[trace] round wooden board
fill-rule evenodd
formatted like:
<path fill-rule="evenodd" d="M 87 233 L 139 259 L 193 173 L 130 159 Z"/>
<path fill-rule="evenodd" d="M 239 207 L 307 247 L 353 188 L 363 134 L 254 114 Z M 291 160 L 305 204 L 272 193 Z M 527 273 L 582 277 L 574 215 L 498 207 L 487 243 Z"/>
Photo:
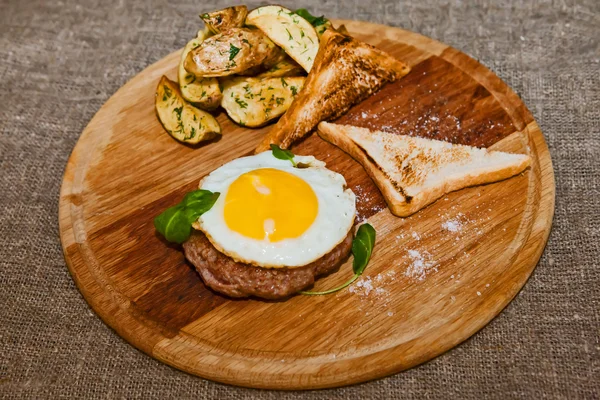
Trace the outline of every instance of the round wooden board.
<path fill-rule="evenodd" d="M 533 160 L 531 168 L 519 176 L 497 183 L 454 192 L 407 219 L 391 216 L 380 194 L 360 166 L 342 152 L 314 135 L 293 148 L 296 154 L 311 154 L 327 162 L 328 167 L 343 174 L 357 195 L 360 220 L 367 218 L 379 233 L 372 259 L 359 285 L 326 297 L 296 296 L 286 301 L 232 300 L 209 291 L 184 258 L 180 247 L 168 245 L 155 234 L 152 218 L 196 186 L 201 177 L 227 161 L 250 153 L 269 127 L 253 130 L 237 127 L 223 113 L 218 117 L 224 133 L 219 141 L 195 148 L 178 144 L 165 133 L 154 115 L 155 84 L 163 73 L 174 79 L 179 52 L 173 53 L 141 72 L 109 99 L 85 129 L 67 164 L 60 199 L 60 234 L 67 264 L 82 294 L 99 316 L 131 344 L 161 361 L 201 377 L 232 384 L 260 388 L 307 389 L 347 385 L 389 375 L 431 359 L 470 337 L 500 312 L 519 291 L 535 267 L 548 238 L 554 207 L 554 177 L 548 149 L 538 126 L 518 96 L 489 70 L 459 51 L 425 37 L 396 28 L 355 21 L 335 21 L 346 25 L 353 35 L 388 52 L 411 65 L 412 73 L 353 108 L 341 121 L 362 126 L 530 154 Z M 346 262 L 339 271 L 317 282 L 316 289 L 332 287 L 351 276 L 351 264 Z"/>

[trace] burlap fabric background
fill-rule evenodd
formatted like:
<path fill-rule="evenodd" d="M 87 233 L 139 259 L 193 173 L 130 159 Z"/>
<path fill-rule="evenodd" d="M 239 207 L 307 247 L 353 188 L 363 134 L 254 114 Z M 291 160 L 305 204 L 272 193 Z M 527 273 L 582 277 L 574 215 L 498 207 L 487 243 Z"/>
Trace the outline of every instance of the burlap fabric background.
<path fill-rule="evenodd" d="M 64 165 L 83 128 L 104 102 L 123 84 L 147 66 L 185 44 L 200 26 L 196 13 L 226 5 L 217 1 L 49 1 L 0 1 L 0 237 L 0 398 L 225 398 L 240 399 L 339 398 L 598 398 L 600 394 L 600 259 L 600 1 L 447 1 L 423 0 L 411 2 L 354 0 L 278 1 L 291 7 L 303 6 L 327 16 L 372 21 L 413 30 L 449 44 L 477 58 L 514 88 L 533 112 L 548 140 L 556 174 L 557 197 L 554 227 L 541 263 L 521 293 L 499 317 L 464 344 L 424 365 L 386 379 L 343 389 L 300 393 L 248 390 L 209 382 L 168 367 L 132 348 L 95 316 L 77 290 L 65 266 L 58 237 L 57 204 Z M 253 6 L 263 3 L 248 1 Z"/>

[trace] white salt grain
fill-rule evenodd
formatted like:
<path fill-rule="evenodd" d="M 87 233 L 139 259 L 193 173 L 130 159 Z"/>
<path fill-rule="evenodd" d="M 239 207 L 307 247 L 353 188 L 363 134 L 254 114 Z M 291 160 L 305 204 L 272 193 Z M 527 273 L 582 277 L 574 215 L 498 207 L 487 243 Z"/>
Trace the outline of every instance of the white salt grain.
<path fill-rule="evenodd" d="M 410 259 L 411 259 L 411 263 L 408 267 L 405 272 L 405 276 L 421 281 L 425 279 L 425 278 L 429 272 L 433 271 L 437 272 L 436 262 L 432 261 L 432 257 L 430 253 L 426 252 L 426 251 L 422 253 L 416 250 L 408 250 L 408 254 Z"/>
<path fill-rule="evenodd" d="M 448 220 L 442 223 L 442 228 L 448 231 L 453 232 L 458 232 L 462 229 L 462 225 L 460 221 L 457 219 L 453 219 L 455 220 Z"/>

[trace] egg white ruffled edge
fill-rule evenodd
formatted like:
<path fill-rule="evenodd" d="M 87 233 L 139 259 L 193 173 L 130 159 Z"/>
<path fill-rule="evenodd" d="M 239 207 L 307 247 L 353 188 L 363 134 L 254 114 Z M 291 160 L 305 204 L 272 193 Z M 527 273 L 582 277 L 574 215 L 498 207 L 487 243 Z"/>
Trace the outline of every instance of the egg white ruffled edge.
<path fill-rule="evenodd" d="M 356 197 L 353 191 L 347 187 L 345 179 L 342 175 L 326 168 L 326 163 L 317 159 L 313 156 L 303 156 L 295 155 L 294 160 L 298 165 L 302 165 L 301 169 L 305 168 L 320 169 L 324 170 L 329 174 L 334 174 L 340 177 L 343 182 L 342 190 L 345 195 L 352 196 L 354 201 L 354 212 L 347 227 L 344 230 L 344 235 L 332 246 L 327 250 L 319 253 L 307 262 L 301 265 L 288 265 L 260 263 L 255 261 L 246 259 L 233 251 L 224 249 L 202 226 L 200 218 L 192 224 L 193 228 L 202 232 L 217 250 L 237 262 L 262 268 L 271 269 L 279 269 L 283 268 L 292 269 L 305 267 L 325 256 L 345 240 L 348 234 L 354 227 L 356 216 Z M 241 160 L 272 152 L 268 151 L 256 155 L 239 158 L 226 163 L 201 179 L 199 183 L 199 188 L 202 188 L 204 181 L 214 172 L 225 165 Z M 255 166 L 252 170 L 268 167 L 272 167 L 272 164 L 262 165 Z M 289 164 L 290 160 L 280 160 L 275 159 Z"/>

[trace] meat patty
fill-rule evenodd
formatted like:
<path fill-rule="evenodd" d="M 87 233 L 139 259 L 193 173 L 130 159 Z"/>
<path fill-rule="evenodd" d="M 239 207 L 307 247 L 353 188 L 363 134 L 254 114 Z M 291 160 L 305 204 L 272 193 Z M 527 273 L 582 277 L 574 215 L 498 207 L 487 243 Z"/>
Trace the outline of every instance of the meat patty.
<path fill-rule="evenodd" d="M 351 251 L 353 235 L 351 230 L 345 239 L 330 252 L 317 260 L 305 266 L 293 268 L 263 268 L 238 262 L 217 250 L 202 232 L 194 231 L 188 240 L 183 245 L 186 258 L 193 264 L 207 286 L 218 292 L 237 298 L 255 296 L 267 299 L 280 299 L 291 295 L 313 284 L 316 277 L 336 270 L 347 257 Z"/>

